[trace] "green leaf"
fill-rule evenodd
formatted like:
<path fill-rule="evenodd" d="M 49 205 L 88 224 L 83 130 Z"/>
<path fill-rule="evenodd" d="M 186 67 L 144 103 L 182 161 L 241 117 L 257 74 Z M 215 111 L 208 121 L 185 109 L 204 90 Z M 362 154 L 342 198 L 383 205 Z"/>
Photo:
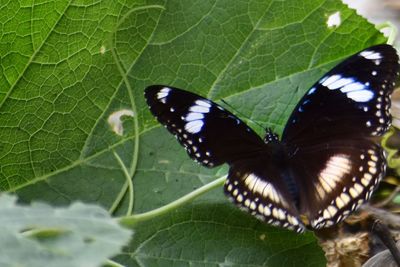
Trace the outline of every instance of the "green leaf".
<path fill-rule="evenodd" d="M 55 266 L 59 267 L 66 266 L 99 266 L 112 256 L 116 255 L 129 240 L 132 232 L 121 227 L 105 210 L 97 206 L 79 203 L 75 203 L 68 207 L 56 208 L 40 203 L 34 203 L 30 206 L 24 206 L 16 204 L 16 197 L 3 194 L 0 198 L 0 224 L 2 231 L 0 231 L 0 266 L 25 266 L 30 267 Z"/>
<path fill-rule="evenodd" d="M 217 101 L 224 99 L 244 118 L 281 132 L 292 109 L 307 89 L 326 71 L 340 60 L 368 46 L 386 41 L 374 27 L 339 1 L 331 0 L 252 0 L 248 1 L 212 0 L 173 0 L 97 1 L 93 2 L 53 0 L 30 5 L 12 1 L 0 10 L 0 65 L 2 69 L 0 83 L 0 191 L 15 191 L 23 201 L 42 200 L 56 204 L 66 204 L 76 200 L 94 202 L 122 214 L 127 212 L 129 202 L 125 174 L 114 154 L 114 150 L 127 166 L 129 174 L 134 174 L 133 182 L 135 194 L 134 211 L 139 213 L 160 207 L 225 174 L 227 168 L 205 169 L 194 164 L 176 142 L 152 117 L 143 99 L 143 89 L 150 84 L 166 84 L 190 90 Z M 311 241 L 306 260 L 296 264 L 297 253 L 285 254 L 284 246 L 266 253 L 263 257 L 277 257 L 268 266 L 278 266 L 281 261 L 291 262 L 293 266 L 324 266 L 325 262 L 321 259 L 322 252 L 315 249 L 316 241 Z M 186 208 L 201 219 L 209 209 L 224 215 L 226 206 L 232 207 L 222 195 L 222 189 L 208 193 L 201 199 L 208 207 L 190 206 Z M 223 247 L 232 242 L 229 254 L 239 257 L 238 251 L 256 239 L 249 228 L 245 228 L 237 240 L 232 231 L 223 231 L 226 236 L 225 242 L 214 242 L 212 248 L 226 252 Z M 202 249 L 203 255 L 183 258 L 189 260 L 175 261 L 175 265 L 187 265 L 191 258 L 196 265 L 207 265 L 210 258 L 215 265 L 231 265 L 219 256 L 215 261 L 210 250 Z M 123 135 L 115 133 L 107 122 L 110 115 L 122 110 L 133 112 L 134 116 L 123 116 Z M 274 232 L 279 231 L 256 222 L 248 215 L 237 213 L 223 225 L 234 228 L 237 223 L 267 228 Z M 156 219 L 167 229 L 178 229 L 187 225 L 164 217 Z M 259 249 L 255 246 L 247 254 L 234 262 L 240 265 L 251 265 L 254 260 L 252 253 Z M 328 16 L 340 11 L 341 23 L 339 27 L 327 27 Z M 148 243 L 127 248 L 128 262 L 138 262 L 137 249 Z M 269 241 L 273 244 L 285 241 L 291 234 L 281 230 Z M 204 233 L 215 228 L 211 222 L 222 218 L 212 217 L 202 227 Z M 188 241 L 190 233 L 175 241 L 181 246 Z M 196 234 L 196 242 L 205 246 L 207 240 Z M 265 131 L 250 121 L 250 125 L 261 135 Z M 156 227 L 150 227 L 148 236 L 157 235 Z M 310 240 L 309 236 L 300 235 L 293 238 L 301 240 Z M 147 242 L 145 237 L 134 242 Z M 137 226 L 137 233 L 146 228 Z M 166 243 L 159 243 L 162 250 Z M 264 266 L 267 260 L 257 264 Z"/>

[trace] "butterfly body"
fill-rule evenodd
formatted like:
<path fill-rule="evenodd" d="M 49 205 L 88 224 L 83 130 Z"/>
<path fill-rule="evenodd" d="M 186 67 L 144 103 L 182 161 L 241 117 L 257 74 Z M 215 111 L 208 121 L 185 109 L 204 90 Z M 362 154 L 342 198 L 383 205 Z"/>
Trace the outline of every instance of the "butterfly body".
<path fill-rule="evenodd" d="M 348 58 L 331 70 L 312 86 L 298 103 L 289 118 L 280 139 L 271 129 L 267 129 L 264 138 L 260 138 L 253 130 L 237 117 L 222 107 L 208 99 L 187 91 L 163 85 L 154 85 L 145 89 L 145 97 L 152 113 L 178 140 L 186 150 L 189 156 L 203 166 L 212 167 L 227 163 L 230 168 L 224 188 L 225 193 L 236 205 L 262 220 L 270 224 L 301 232 L 306 228 L 317 229 L 331 226 L 340 222 L 372 196 L 373 191 L 384 174 L 386 165 L 384 153 L 381 147 L 374 142 L 375 138 L 380 136 L 390 127 L 390 98 L 399 70 L 398 57 L 395 50 L 389 45 L 378 45 L 364 50 Z M 301 219 L 303 214 L 307 219 L 307 226 Z"/>

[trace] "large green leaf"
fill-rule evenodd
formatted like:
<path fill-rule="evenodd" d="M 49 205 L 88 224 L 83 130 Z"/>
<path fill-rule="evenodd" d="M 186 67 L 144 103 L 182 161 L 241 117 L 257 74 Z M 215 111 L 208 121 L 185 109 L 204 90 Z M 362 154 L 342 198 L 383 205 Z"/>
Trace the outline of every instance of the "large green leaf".
<path fill-rule="evenodd" d="M 339 60 L 370 45 L 384 42 L 384 38 L 366 21 L 339 1 L 329 0 L 255 0 L 247 1 L 213 0 L 191 0 L 79 1 L 53 0 L 30 5 L 22 1 L 12 1 L 0 6 L 0 65 L 2 70 L 0 80 L 0 190 L 16 192 L 23 201 L 39 199 L 55 204 L 65 204 L 77 199 L 101 204 L 106 207 L 119 207 L 119 213 L 125 212 L 128 206 L 127 196 L 120 203 L 118 198 L 125 193 L 126 183 L 121 167 L 113 153 L 114 149 L 131 170 L 137 170 L 133 179 L 135 191 L 135 212 L 142 212 L 159 207 L 218 177 L 227 168 L 209 170 L 195 165 L 167 132 L 156 123 L 144 103 L 143 89 L 150 84 L 162 83 L 194 91 L 217 101 L 224 99 L 245 117 L 281 132 L 291 110 L 302 95 L 321 75 Z M 271 244 L 285 242 L 284 247 L 274 246 L 262 256 L 269 258 L 276 256 L 277 261 L 259 260 L 252 264 L 260 248 L 253 228 L 275 234 L 277 230 L 255 222 L 253 218 L 236 211 L 229 221 L 219 224 L 230 206 L 218 189 L 201 198 L 202 206 L 191 206 L 185 209 L 180 217 L 159 217 L 149 228 L 137 224 L 138 239 L 127 250 L 129 263 L 141 261 L 143 255 L 163 261 L 163 254 L 146 253 L 155 243 L 148 244 L 149 236 L 156 236 L 160 251 L 168 245 L 164 229 L 172 229 L 176 232 L 185 231 L 183 236 L 173 235 L 178 246 L 184 246 L 199 226 L 206 235 L 196 234 L 194 247 L 208 247 L 192 257 L 174 257 L 174 266 L 201 265 L 222 265 L 281 266 L 279 262 L 286 259 L 292 266 L 323 266 L 322 252 L 312 250 L 315 245 L 309 236 L 300 236 L 281 231 L 270 240 Z M 110 115 L 119 110 L 135 111 L 135 118 L 125 116 L 123 136 L 116 134 L 107 122 Z M 217 240 L 208 246 L 209 231 L 217 230 L 226 235 L 223 243 Z M 340 11 L 341 23 L 339 27 L 327 27 L 328 16 Z M 296 263 L 299 253 L 284 253 L 300 247 L 300 251 L 309 247 L 307 260 Z M 249 122 L 261 135 L 264 130 Z M 213 250 L 222 251 L 213 259 Z M 233 261 L 223 261 L 233 254 Z M 135 157 L 134 149 L 139 149 L 139 156 Z M 237 254 L 244 249 L 246 255 Z M 215 211 L 213 216 L 206 211 Z M 237 223 L 247 227 L 236 227 Z"/>

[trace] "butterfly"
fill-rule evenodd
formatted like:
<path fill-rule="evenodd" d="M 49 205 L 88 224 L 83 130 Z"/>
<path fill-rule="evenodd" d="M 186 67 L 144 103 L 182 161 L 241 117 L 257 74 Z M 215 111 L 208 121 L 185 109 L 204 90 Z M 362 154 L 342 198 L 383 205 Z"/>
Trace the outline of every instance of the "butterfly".
<path fill-rule="evenodd" d="M 380 146 L 375 143 L 376 139 L 387 131 L 391 123 L 390 108 L 390 99 L 399 71 L 399 59 L 394 47 L 383 44 L 370 47 L 349 57 L 328 72 L 308 90 L 291 113 L 280 139 L 271 129 L 267 129 L 264 139 L 259 137 L 252 129 L 236 116 L 221 106 L 208 99 L 187 91 L 164 85 L 153 85 L 145 88 L 145 97 L 151 112 L 177 139 L 193 160 L 206 167 L 213 167 L 227 163 L 230 168 L 224 187 L 224 192 L 237 206 L 269 224 L 300 232 L 310 229 L 318 229 L 332 226 L 340 222 L 370 198 L 385 172 L 386 164 L 384 152 Z"/>

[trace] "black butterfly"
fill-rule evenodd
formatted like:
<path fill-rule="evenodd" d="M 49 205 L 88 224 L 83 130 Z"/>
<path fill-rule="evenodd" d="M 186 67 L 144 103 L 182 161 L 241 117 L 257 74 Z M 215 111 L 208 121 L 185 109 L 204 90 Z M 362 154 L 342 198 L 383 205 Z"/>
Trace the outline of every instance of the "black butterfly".
<path fill-rule="evenodd" d="M 271 130 L 267 130 L 264 140 L 236 116 L 210 100 L 189 92 L 168 86 L 154 85 L 145 89 L 145 97 L 152 113 L 179 141 L 185 148 L 190 157 L 202 165 L 212 167 L 227 163 L 230 167 L 228 177 L 224 187 L 225 193 L 241 208 L 267 223 L 301 232 L 306 228 L 304 221 L 308 221 L 307 227 L 314 229 L 331 226 L 340 222 L 369 198 L 384 174 L 386 166 L 384 152 L 373 140 L 375 136 L 381 136 L 390 126 L 391 118 L 389 113 L 390 99 L 399 71 L 398 57 L 394 48 L 388 45 L 377 45 L 364 50 L 348 58 L 331 70 L 310 89 L 299 102 L 292 113 L 285 127 L 281 140 Z"/>

